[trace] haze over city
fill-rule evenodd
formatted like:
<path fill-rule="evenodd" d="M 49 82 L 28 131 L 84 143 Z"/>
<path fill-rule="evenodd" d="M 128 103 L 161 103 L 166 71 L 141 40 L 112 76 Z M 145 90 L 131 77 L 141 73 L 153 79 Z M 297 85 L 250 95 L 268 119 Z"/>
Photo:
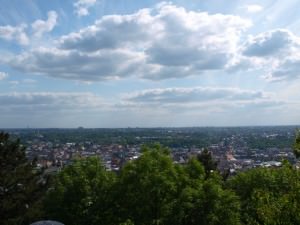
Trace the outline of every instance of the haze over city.
<path fill-rule="evenodd" d="M 120 127 L 203 126 L 288 125 L 300 124 L 299 112 L 300 108 L 300 32 L 299 1 L 212 0 L 208 1 L 180 0 L 167 2 L 150 0 L 145 1 L 115 0 L 54 0 L 50 1 L 32 0 L 1 0 L 0 15 L 0 128 L 45 127 Z"/>

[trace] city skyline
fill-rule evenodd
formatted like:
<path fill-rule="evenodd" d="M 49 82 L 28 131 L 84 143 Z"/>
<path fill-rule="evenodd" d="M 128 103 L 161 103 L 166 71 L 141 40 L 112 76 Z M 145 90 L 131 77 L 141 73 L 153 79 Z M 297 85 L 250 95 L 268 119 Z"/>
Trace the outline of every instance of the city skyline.
<path fill-rule="evenodd" d="M 81 126 L 89 128 L 104 127 L 110 128 L 123 127 L 166 127 L 296 125 L 300 123 L 300 94 L 299 90 L 300 80 L 300 17 L 297 13 L 300 3 L 292 0 L 282 1 L 215 0 L 198 2 L 190 0 L 184 1 L 153 1 L 112 0 L 44 1 L 32 0 L 28 1 L 2 0 L 2 6 L 0 10 L 0 47 L 1 51 L 0 68 L 0 128 L 40 127 L 75 128 Z"/>

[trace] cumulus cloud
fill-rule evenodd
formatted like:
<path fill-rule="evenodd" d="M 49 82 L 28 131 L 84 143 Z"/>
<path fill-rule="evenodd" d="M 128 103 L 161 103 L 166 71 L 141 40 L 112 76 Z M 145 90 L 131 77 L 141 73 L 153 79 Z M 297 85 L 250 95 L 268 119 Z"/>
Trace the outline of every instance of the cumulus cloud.
<path fill-rule="evenodd" d="M 271 70 L 271 72 L 265 77 L 271 81 L 285 81 L 294 80 L 298 78 L 300 78 L 300 57 L 298 58 L 289 58 L 285 60 L 277 66 Z"/>
<path fill-rule="evenodd" d="M 46 20 L 37 20 L 31 24 L 33 32 L 33 35 L 37 37 L 41 37 L 44 33 L 51 32 L 56 25 L 57 21 L 57 13 L 54 11 L 49 11 L 48 14 L 48 19 Z"/>
<path fill-rule="evenodd" d="M 62 37 L 59 41 L 60 48 L 65 49 L 74 49 L 86 52 L 90 52 L 95 51 L 102 49 L 113 49 L 121 47 L 133 47 L 133 48 L 145 46 L 151 39 L 156 37 L 152 36 L 161 29 L 154 22 L 154 18 L 150 14 L 150 10 L 145 9 L 130 15 L 113 15 L 105 16 L 101 19 L 95 22 L 95 24 L 82 29 L 80 31 L 71 33 Z"/>
<path fill-rule="evenodd" d="M 0 72 L 0 81 L 3 80 L 8 77 L 8 74 L 4 72 Z"/>
<path fill-rule="evenodd" d="M 1 38 L 8 41 L 15 41 L 19 44 L 25 46 L 29 44 L 29 40 L 30 38 L 27 33 L 29 33 L 27 31 L 28 25 L 24 23 L 17 26 L 12 26 L 8 25 L 4 26 L 0 26 L 0 38 Z M 34 37 L 40 38 L 44 33 L 52 31 L 56 24 L 57 20 L 57 13 L 54 11 L 49 11 L 48 14 L 48 18 L 46 21 L 42 20 L 37 20 L 31 24 L 32 31 Z"/>
<path fill-rule="evenodd" d="M 0 38 L 4 39 L 8 41 L 15 41 L 19 44 L 24 45 L 28 45 L 29 43 L 29 39 L 25 31 L 25 30 L 27 27 L 27 25 L 26 24 L 22 24 L 18 26 L 12 26 L 8 25 L 4 26 L 0 26 Z"/>
<path fill-rule="evenodd" d="M 75 13 L 79 16 L 85 16 L 89 15 L 89 8 L 96 4 L 97 0 L 78 0 L 78 1 L 74 3 L 75 11 Z"/>
<path fill-rule="evenodd" d="M 288 80 L 292 77 L 298 78 L 298 70 L 297 61 L 300 51 L 300 37 L 286 29 L 276 29 L 264 32 L 247 38 L 242 44 L 241 38 L 251 26 L 251 22 L 238 16 L 218 14 L 209 14 L 205 12 L 189 11 L 184 8 L 168 3 L 162 3 L 153 8 L 142 9 L 134 13 L 126 15 L 110 15 L 104 16 L 93 24 L 78 31 L 67 34 L 55 40 L 55 47 L 40 47 L 25 51 L 14 57 L 6 59 L 12 67 L 22 72 L 44 75 L 51 77 L 90 82 L 125 78 L 132 77 L 155 80 L 175 78 L 182 78 L 190 76 L 199 76 L 210 71 L 221 71 L 232 72 L 254 70 L 260 70 L 270 80 Z M 49 32 L 55 27 L 57 15 L 51 10 L 46 21 L 38 20 L 32 24 L 35 36 L 41 36 L 44 32 Z M 13 32 L 6 34 L 6 38 L 14 38 Z M 86 4 L 94 4 L 94 1 L 87 1 Z M 79 1 L 78 5 L 83 5 L 85 1 Z"/>
<path fill-rule="evenodd" d="M 300 47 L 300 39 L 294 35 L 294 34 L 287 30 L 283 29 L 275 29 L 277 30 L 273 30 L 262 33 L 254 37 L 250 37 L 250 38 L 247 42 L 244 47 L 243 54 L 247 56 L 264 57 L 269 57 L 267 56 L 273 57 L 279 54 L 285 53 L 291 51 L 293 47 Z"/>
<path fill-rule="evenodd" d="M 163 79 L 183 77 L 200 74 L 209 70 L 220 70 L 225 68 L 230 62 L 237 50 L 241 35 L 252 23 L 237 16 L 217 14 L 209 14 L 204 12 L 188 11 L 183 8 L 165 2 L 151 9 L 142 9 L 133 14 L 125 15 L 111 15 L 103 17 L 92 25 L 64 36 L 57 41 L 57 47 L 50 49 L 38 49 L 20 55 L 10 63 L 15 67 L 23 71 L 70 79 L 90 81 L 111 79 L 129 76 L 136 76 L 148 79 Z"/>
<path fill-rule="evenodd" d="M 163 5 L 155 19 L 159 22 L 163 28 L 160 34 L 153 40 L 151 45 L 147 50 L 148 62 L 166 66 L 188 67 L 195 71 L 216 70 L 223 69 L 236 51 L 239 42 L 240 34 L 252 24 L 248 21 L 236 16 L 217 14 L 212 15 L 202 12 L 186 11 L 184 8 L 176 7 L 172 5 Z"/>
<path fill-rule="evenodd" d="M 46 75 L 51 77 L 87 81 L 98 81 L 110 79 L 116 79 L 134 74 L 138 70 L 139 66 L 143 61 L 143 54 L 132 52 L 128 50 L 123 50 L 121 49 L 112 51 L 108 50 L 90 53 L 85 53 L 74 50 L 70 51 L 55 49 L 41 48 L 20 55 L 11 62 L 11 65 L 15 68 L 29 73 Z"/>
<path fill-rule="evenodd" d="M 258 62 L 255 64 L 259 65 L 264 70 L 266 74 L 265 78 L 270 81 L 276 81 L 291 80 L 299 78 L 300 66 L 300 53 L 300 37 L 289 31 L 285 29 L 277 29 L 262 33 L 250 38 L 242 48 L 243 57 L 246 61 L 253 62 Z"/>

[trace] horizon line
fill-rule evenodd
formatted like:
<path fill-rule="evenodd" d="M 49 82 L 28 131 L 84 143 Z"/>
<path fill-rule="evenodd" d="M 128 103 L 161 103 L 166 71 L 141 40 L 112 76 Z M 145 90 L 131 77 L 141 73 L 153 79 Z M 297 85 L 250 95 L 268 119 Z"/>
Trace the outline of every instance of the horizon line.
<path fill-rule="evenodd" d="M 47 129 L 74 129 L 167 129 L 194 128 L 237 128 L 256 127 L 300 127 L 300 124 L 292 124 L 288 125 L 235 125 L 229 126 L 231 125 L 223 126 L 174 126 L 147 126 L 136 126 L 116 127 L 86 127 L 82 126 L 74 127 L 23 127 L 1 128 L 0 126 L 0 131 L 3 130 L 25 130 L 42 129 L 46 130 Z"/>

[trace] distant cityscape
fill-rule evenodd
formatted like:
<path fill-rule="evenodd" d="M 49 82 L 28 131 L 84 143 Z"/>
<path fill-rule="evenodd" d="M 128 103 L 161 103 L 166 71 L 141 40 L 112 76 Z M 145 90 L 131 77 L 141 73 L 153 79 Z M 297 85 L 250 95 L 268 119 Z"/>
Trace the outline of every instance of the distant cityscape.
<path fill-rule="evenodd" d="M 37 165 L 47 173 L 55 173 L 65 166 L 70 164 L 74 159 L 79 158 L 93 156 L 100 156 L 106 169 L 112 171 L 117 171 L 128 161 L 136 159 L 141 155 L 141 146 L 156 143 L 169 147 L 174 163 L 185 164 L 190 158 L 199 154 L 206 148 L 210 151 L 213 157 L 218 163 L 218 169 L 222 172 L 228 171 L 231 174 L 256 167 L 280 167 L 283 160 L 287 160 L 297 167 L 298 165 L 297 160 L 294 156 L 292 148 L 296 126 L 278 126 L 274 127 L 233 127 L 181 128 L 134 128 L 112 129 L 85 129 L 81 127 L 77 129 L 11 129 L 5 130 L 15 137 L 20 139 L 22 144 L 26 147 L 26 154 L 29 159 L 37 159 Z"/>

